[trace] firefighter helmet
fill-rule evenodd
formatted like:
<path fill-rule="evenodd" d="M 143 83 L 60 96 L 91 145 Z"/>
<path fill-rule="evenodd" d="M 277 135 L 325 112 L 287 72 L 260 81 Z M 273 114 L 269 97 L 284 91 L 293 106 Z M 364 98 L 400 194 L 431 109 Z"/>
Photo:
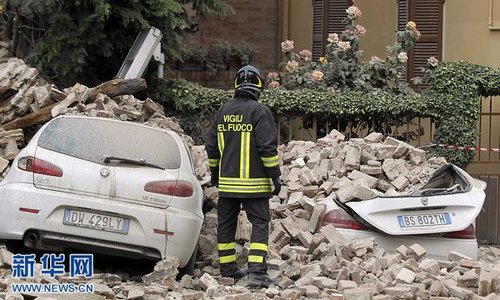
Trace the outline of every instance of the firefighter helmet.
<path fill-rule="evenodd" d="M 259 94 L 263 88 L 263 81 L 261 77 L 260 72 L 256 67 L 249 65 L 244 66 L 238 70 L 234 79 L 234 85 L 237 90 L 246 90 L 250 92 Z"/>

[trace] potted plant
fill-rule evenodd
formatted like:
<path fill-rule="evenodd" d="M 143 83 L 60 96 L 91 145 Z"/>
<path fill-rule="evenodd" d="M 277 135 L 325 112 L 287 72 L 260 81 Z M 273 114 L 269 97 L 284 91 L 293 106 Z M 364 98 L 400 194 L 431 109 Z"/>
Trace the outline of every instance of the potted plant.
<path fill-rule="evenodd" d="M 250 64 L 253 57 L 255 53 L 255 49 L 248 43 L 243 41 L 241 41 L 232 45 L 229 60 L 229 66 L 230 70 L 236 70 L 242 66 Z"/>
<path fill-rule="evenodd" d="M 182 59 L 179 65 L 179 70 L 189 70 L 193 71 L 195 70 L 200 71 L 205 69 L 205 64 L 207 57 L 208 50 L 202 45 L 184 45 L 181 51 L 181 55 Z"/>
<path fill-rule="evenodd" d="M 208 51 L 207 64 L 206 64 L 208 72 L 214 73 L 220 71 L 226 71 L 228 68 L 228 62 L 230 55 L 232 46 L 229 42 L 222 40 L 218 40 L 210 45 Z"/>

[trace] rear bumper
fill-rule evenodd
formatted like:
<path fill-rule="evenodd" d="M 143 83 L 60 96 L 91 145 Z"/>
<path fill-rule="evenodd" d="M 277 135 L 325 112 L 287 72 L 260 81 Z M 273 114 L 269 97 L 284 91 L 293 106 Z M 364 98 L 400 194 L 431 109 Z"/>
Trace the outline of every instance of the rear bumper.
<path fill-rule="evenodd" d="M 136 245 L 132 245 L 85 237 L 52 232 L 41 231 L 36 229 L 31 229 L 25 232 L 24 246 L 31 248 L 62 252 L 67 248 L 83 251 L 101 253 L 109 255 L 140 259 L 146 258 L 153 260 L 161 260 L 162 258 L 161 254 L 157 249 Z"/>
<path fill-rule="evenodd" d="M 346 229 L 338 228 L 339 233 L 347 240 L 356 239 L 375 238 L 377 245 L 389 251 L 395 251 L 399 246 L 404 245 L 408 247 L 416 243 L 423 247 L 428 252 L 427 257 L 443 260 L 448 260 L 448 254 L 452 251 L 456 251 L 468 256 L 477 261 L 478 253 L 478 245 L 476 239 L 454 239 L 437 237 L 433 237 L 422 235 L 400 236 L 394 236 L 378 233 L 371 231 Z"/>
<path fill-rule="evenodd" d="M 15 240 L 23 240 L 28 232 L 35 232 L 39 234 L 40 240 L 27 246 L 49 249 L 73 248 L 79 250 L 131 257 L 140 257 L 154 259 L 159 259 L 169 256 L 179 257 L 181 267 L 188 262 L 197 242 L 203 219 L 191 212 L 180 209 L 164 209 L 107 199 L 102 199 L 84 195 L 37 189 L 32 184 L 20 183 L 10 183 L 0 187 L 0 239 Z M 66 225 L 62 223 L 65 209 L 85 210 L 107 215 L 119 216 L 130 220 L 129 228 L 126 234 L 98 230 Z M 172 236 L 154 233 L 154 228 L 163 231 L 173 232 Z M 36 212 L 22 212 L 19 208 L 25 208 Z M 182 252 L 176 248 L 183 248 Z M 170 246 L 168 244 L 179 244 Z"/>

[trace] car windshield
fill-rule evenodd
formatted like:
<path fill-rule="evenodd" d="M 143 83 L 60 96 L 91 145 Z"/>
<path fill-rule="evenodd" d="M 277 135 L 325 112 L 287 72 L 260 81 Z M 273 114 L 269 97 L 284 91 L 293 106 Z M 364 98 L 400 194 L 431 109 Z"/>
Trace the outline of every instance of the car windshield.
<path fill-rule="evenodd" d="M 144 161 L 168 169 L 179 168 L 181 161 L 179 148 L 173 137 L 169 133 L 156 130 L 146 127 L 123 122 L 116 122 L 104 119 L 78 118 L 59 118 L 50 122 L 40 136 L 37 145 L 46 149 L 104 165 L 104 158 L 112 156 Z"/>

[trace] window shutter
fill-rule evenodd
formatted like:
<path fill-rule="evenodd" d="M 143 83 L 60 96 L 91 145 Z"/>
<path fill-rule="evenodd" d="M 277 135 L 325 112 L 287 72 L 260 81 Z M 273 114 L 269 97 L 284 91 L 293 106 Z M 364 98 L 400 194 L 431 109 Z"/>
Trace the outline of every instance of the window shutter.
<path fill-rule="evenodd" d="M 328 17 L 327 18 L 327 25 L 328 33 L 340 33 L 345 29 L 346 25 L 343 20 L 347 17 L 346 9 L 352 5 L 352 0 L 330 0 L 327 4 Z"/>
<path fill-rule="evenodd" d="M 343 31 L 346 25 L 343 21 L 347 16 L 346 9 L 353 4 L 353 0 L 313 0 L 313 44 L 312 48 L 313 56 L 315 60 L 324 54 L 324 48 L 326 45 L 329 32 L 330 33 L 339 33 Z"/>
<path fill-rule="evenodd" d="M 408 69 L 408 78 L 410 79 L 417 76 L 422 76 L 421 68 L 427 66 L 427 59 L 432 56 L 433 56 L 440 60 L 442 59 L 442 43 L 443 9 L 444 0 L 408 0 L 409 15 L 408 19 L 416 22 L 417 28 L 422 34 L 420 39 L 416 42 L 415 47 L 409 52 Z"/>
<path fill-rule="evenodd" d="M 398 19 L 398 25 L 397 30 L 400 31 L 404 30 L 408 21 L 408 0 L 398 0 L 398 4 L 397 9 L 398 9 L 397 13 Z"/>
<path fill-rule="evenodd" d="M 312 47 L 313 59 L 316 60 L 323 55 L 324 42 L 324 15 L 325 9 L 324 5 L 326 0 L 313 0 L 313 43 Z"/>

